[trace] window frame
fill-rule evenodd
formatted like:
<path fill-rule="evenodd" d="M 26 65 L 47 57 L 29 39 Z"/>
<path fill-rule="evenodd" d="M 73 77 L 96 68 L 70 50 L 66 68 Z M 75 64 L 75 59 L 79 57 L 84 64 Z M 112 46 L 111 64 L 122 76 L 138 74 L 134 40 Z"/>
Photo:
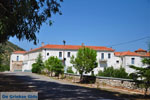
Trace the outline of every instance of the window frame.
<path fill-rule="evenodd" d="M 19 56 L 17 56 L 16 59 L 16 61 L 19 61 Z"/>
<path fill-rule="evenodd" d="M 71 58 L 69 57 L 71 57 L 71 52 L 67 52 L 67 57 Z"/>
<path fill-rule="evenodd" d="M 104 59 L 104 53 L 101 53 L 101 59 Z"/>
<path fill-rule="evenodd" d="M 108 53 L 108 59 L 111 59 L 111 53 Z"/>
<path fill-rule="evenodd" d="M 59 52 L 59 58 L 62 58 L 62 52 Z"/>
<path fill-rule="evenodd" d="M 131 64 L 135 64 L 135 58 L 131 58 Z"/>
<path fill-rule="evenodd" d="M 49 56 L 49 52 L 45 55 Z"/>

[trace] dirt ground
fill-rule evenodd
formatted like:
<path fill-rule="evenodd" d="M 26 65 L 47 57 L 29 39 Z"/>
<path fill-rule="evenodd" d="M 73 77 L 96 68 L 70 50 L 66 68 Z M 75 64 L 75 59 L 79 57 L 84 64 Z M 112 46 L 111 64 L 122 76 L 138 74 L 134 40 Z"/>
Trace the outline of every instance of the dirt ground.
<path fill-rule="evenodd" d="M 124 91 L 121 89 L 116 89 L 109 87 L 103 87 L 98 89 L 91 86 L 91 84 L 84 84 L 74 83 L 67 80 L 62 80 L 55 78 L 51 78 L 43 75 L 39 75 L 30 73 L 0 73 L 0 92 L 4 92 L 8 91 L 15 92 L 19 91 L 22 92 L 29 92 L 34 91 L 39 93 L 39 100 L 150 100 L 150 97 L 148 97 L 144 98 L 142 94 L 138 93 L 132 93 L 128 91 Z"/>

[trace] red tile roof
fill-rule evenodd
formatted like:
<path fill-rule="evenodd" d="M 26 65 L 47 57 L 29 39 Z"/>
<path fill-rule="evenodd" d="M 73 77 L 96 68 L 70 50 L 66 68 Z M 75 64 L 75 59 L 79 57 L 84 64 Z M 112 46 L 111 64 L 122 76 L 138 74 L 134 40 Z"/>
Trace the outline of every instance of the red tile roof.
<path fill-rule="evenodd" d="M 146 55 L 141 55 L 144 57 L 150 57 L 150 52 L 147 52 Z"/>
<path fill-rule="evenodd" d="M 134 52 L 126 51 L 128 52 L 124 52 L 120 55 L 125 56 L 125 55 L 128 56 L 140 56 L 140 55 Z"/>
<path fill-rule="evenodd" d="M 44 50 L 44 48 L 51 49 L 60 49 L 73 50 L 77 50 L 83 46 L 77 45 L 64 45 L 66 46 L 62 45 L 45 45 L 45 46 L 38 48 L 30 50 L 29 52 L 35 51 L 43 48 Z M 114 51 L 114 49 L 105 47 L 95 46 L 84 46 L 89 48 L 92 49 L 96 50 L 109 51 Z"/>
<path fill-rule="evenodd" d="M 25 51 L 15 51 L 12 53 L 17 54 L 23 54 L 27 52 Z"/>
<path fill-rule="evenodd" d="M 142 55 L 135 52 L 125 51 L 127 52 L 115 52 L 115 56 L 144 56 L 142 57 L 150 56 L 150 53 L 145 54 L 147 55 Z"/>
<path fill-rule="evenodd" d="M 140 48 L 139 49 L 134 52 L 147 52 L 147 51 Z"/>
<path fill-rule="evenodd" d="M 115 56 L 121 56 L 122 52 L 114 52 Z"/>

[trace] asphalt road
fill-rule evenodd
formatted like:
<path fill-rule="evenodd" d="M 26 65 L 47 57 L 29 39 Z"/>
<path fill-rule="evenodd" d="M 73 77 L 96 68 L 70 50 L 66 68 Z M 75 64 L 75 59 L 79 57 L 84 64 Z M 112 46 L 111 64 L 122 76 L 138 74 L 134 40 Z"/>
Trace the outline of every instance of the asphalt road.
<path fill-rule="evenodd" d="M 80 86 L 72 85 L 71 83 L 67 83 L 57 80 L 52 79 L 48 77 L 40 75 L 29 73 L 0 73 L 1 79 L 5 79 L 5 82 L 1 82 L 0 85 L 1 86 L 3 85 L 3 89 L 1 88 L 0 91 L 26 91 L 26 92 L 31 91 L 37 91 L 39 96 L 39 100 L 126 100 L 122 98 L 126 97 L 126 95 L 124 95 L 120 94 L 117 92 L 112 92 L 98 89 L 82 87 Z M 6 84 L 6 80 L 11 82 L 7 82 L 7 84 Z M 8 87 L 6 89 L 5 86 Z M 125 99 L 128 100 L 130 99 Z M 5 85 L 4 87 L 4 83 Z M 119 96 L 117 95 L 119 94 Z"/>

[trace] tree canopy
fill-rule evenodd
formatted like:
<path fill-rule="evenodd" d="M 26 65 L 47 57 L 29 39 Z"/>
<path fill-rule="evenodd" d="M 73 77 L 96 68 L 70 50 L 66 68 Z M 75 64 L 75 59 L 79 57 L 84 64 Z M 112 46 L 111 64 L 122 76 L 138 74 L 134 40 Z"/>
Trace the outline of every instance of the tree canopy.
<path fill-rule="evenodd" d="M 81 78 L 80 76 L 81 82 L 82 80 L 83 73 L 88 73 L 92 71 L 93 71 L 93 69 L 97 67 L 97 58 L 96 60 L 97 55 L 96 51 L 89 48 L 83 47 L 79 49 L 77 53 L 77 57 L 75 58 L 73 55 L 71 58 L 71 62 L 76 70 L 78 71 L 81 76 Z"/>
<path fill-rule="evenodd" d="M 56 14 L 57 13 L 61 14 L 60 9 L 60 2 L 64 1 L 62 0 L 0 0 L 0 43 L 2 43 L 9 39 L 11 37 L 12 37 L 16 36 L 19 40 L 23 39 L 27 39 L 29 41 L 34 41 L 34 45 L 35 44 L 37 43 L 36 32 L 39 32 L 39 30 L 42 24 L 48 21 L 51 26 L 52 22 L 50 18 L 51 18 L 52 14 Z"/>
<path fill-rule="evenodd" d="M 64 70 L 64 67 L 61 60 L 56 57 L 52 56 L 47 60 L 46 60 L 44 64 L 46 69 L 51 73 L 51 77 L 53 72 L 54 72 L 56 76 L 59 76 L 59 74 L 63 74 Z"/>

